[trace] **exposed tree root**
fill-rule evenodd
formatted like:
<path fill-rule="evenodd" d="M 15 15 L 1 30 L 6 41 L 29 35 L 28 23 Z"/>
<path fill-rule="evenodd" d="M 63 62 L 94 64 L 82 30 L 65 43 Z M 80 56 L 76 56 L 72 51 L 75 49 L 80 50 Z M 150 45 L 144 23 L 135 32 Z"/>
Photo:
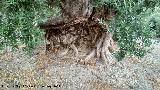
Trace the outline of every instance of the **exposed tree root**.
<path fill-rule="evenodd" d="M 90 59 L 95 56 L 95 49 L 93 49 L 90 53 L 90 54 L 86 56 L 85 61 L 89 60 Z"/>
<path fill-rule="evenodd" d="M 114 64 L 115 62 L 112 57 L 113 57 L 111 51 L 110 53 L 109 47 L 114 47 L 110 45 L 113 45 L 111 43 L 112 39 L 111 35 L 112 37 L 111 33 L 104 33 L 98 42 L 95 49 L 94 49 L 86 56 L 85 60 L 86 62 L 90 59 L 94 57 L 98 58 L 96 59 L 101 59 L 105 62 L 104 63 Z"/>
<path fill-rule="evenodd" d="M 45 35 L 48 41 L 49 41 L 47 49 L 49 51 L 53 51 L 53 53 L 58 53 L 57 55 L 61 57 L 62 57 L 67 54 L 70 50 L 72 50 L 74 54 L 74 57 L 78 57 L 79 53 L 79 49 L 82 49 L 77 47 L 86 46 L 85 50 L 88 51 L 88 50 L 91 52 L 86 53 L 86 56 L 84 60 L 85 63 L 89 62 L 91 59 L 95 58 L 98 60 L 100 60 L 107 64 L 114 64 L 114 61 L 112 57 L 112 52 L 114 48 L 114 42 L 112 38 L 112 34 L 111 33 L 102 31 L 101 25 L 95 22 L 91 23 L 89 23 L 85 21 L 78 23 L 76 23 L 71 26 L 69 24 L 68 28 L 66 25 L 64 29 L 47 29 L 46 35 Z M 77 22 L 77 20 L 75 21 Z M 63 24 L 62 26 L 64 26 Z M 81 61 L 83 61 L 82 59 Z"/>
<path fill-rule="evenodd" d="M 90 5 L 89 0 L 86 1 L 82 3 L 82 1 L 84 0 L 60 0 L 61 2 L 62 16 L 61 16 L 54 18 L 49 19 L 48 22 L 44 23 L 45 24 L 40 24 L 40 28 L 45 29 L 46 35 L 45 33 L 45 37 L 49 42 L 46 48 L 47 51 L 53 51 L 53 53 L 58 53 L 59 56 L 62 56 L 67 55 L 70 50 L 72 50 L 74 54 L 73 57 L 79 57 L 79 51 L 84 50 L 86 51 L 85 56 L 85 57 L 82 61 L 84 60 L 86 63 L 94 58 L 94 59 L 101 60 L 105 63 L 113 64 L 114 61 L 112 57 L 112 53 L 114 48 L 114 42 L 112 38 L 112 34 L 108 32 L 105 32 L 104 29 L 107 29 L 107 25 L 103 25 L 99 23 L 98 19 L 103 18 L 110 20 L 110 16 L 111 17 L 115 15 L 115 13 L 105 7 L 97 8 L 92 8 L 85 7 Z M 76 7 L 74 2 L 78 4 Z M 80 10 L 80 7 L 82 8 L 84 9 Z M 77 2 L 81 2 L 81 3 L 77 3 Z M 77 8 L 76 10 L 74 9 Z"/>
<path fill-rule="evenodd" d="M 75 55 L 76 58 L 78 55 L 78 51 L 77 47 L 73 44 L 70 45 L 70 46 L 73 51 L 74 51 Z"/>
<path fill-rule="evenodd" d="M 64 51 L 58 54 L 61 58 L 62 57 L 68 53 L 69 49 L 70 48 L 66 48 Z"/>

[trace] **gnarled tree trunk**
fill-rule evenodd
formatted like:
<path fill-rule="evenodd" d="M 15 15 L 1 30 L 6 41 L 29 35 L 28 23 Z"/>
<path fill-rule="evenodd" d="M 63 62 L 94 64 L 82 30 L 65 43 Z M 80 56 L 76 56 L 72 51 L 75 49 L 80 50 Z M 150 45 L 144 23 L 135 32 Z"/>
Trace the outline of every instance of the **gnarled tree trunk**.
<path fill-rule="evenodd" d="M 112 34 L 110 32 L 103 30 L 109 28 L 105 25 L 99 23 L 99 19 L 102 18 L 108 20 L 112 19 L 110 18 L 116 14 L 108 8 L 104 6 L 98 8 L 92 7 L 91 2 L 90 0 L 61 0 L 60 4 L 61 4 L 62 15 L 58 17 L 50 18 L 49 17 L 48 22 L 41 24 L 40 25 L 41 28 L 45 29 L 46 34 L 45 37 L 48 41 L 49 43 L 46 45 L 47 51 L 53 51 L 53 53 L 58 53 L 60 54 L 57 54 L 62 56 L 66 54 L 71 50 L 74 51 L 76 57 L 80 56 L 79 55 L 79 52 L 84 50 L 86 51 L 84 61 L 86 62 L 91 59 L 94 58 L 105 61 L 105 63 L 113 63 L 112 54 L 111 54 L 115 46 L 114 42 L 112 38 Z M 63 53 L 61 52 L 59 51 L 63 51 Z"/>

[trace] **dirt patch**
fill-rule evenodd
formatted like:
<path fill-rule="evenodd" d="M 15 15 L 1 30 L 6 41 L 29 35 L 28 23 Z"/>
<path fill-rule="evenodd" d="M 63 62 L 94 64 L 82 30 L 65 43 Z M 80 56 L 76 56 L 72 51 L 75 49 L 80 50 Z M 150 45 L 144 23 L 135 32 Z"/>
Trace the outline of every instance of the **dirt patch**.
<path fill-rule="evenodd" d="M 0 85 L 4 85 L 4 88 L 0 87 L 1 88 L 6 90 L 14 87 L 7 87 L 7 85 L 13 86 L 14 85 L 21 85 L 21 89 L 22 88 L 30 90 L 34 90 L 35 88 L 40 89 L 49 88 L 63 90 L 122 90 L 126 89 L 141 90 L 159 90 L 160 88 L 160 54 L 159 55 L 160 47 L 159 49 L 160 43 L 159 44 L 155 44 L 151 46 L 156 48 L 154 49 L 153 49 L 151 53 L 147 54 L 144 58 L 140 59 L 133 57 L 129 57 L 124 60 L 120 62 L 116 62 L 115 64 L 111 65 L 104 65 L 103 63 L 99 62 L 94 62 L 95 64 L 94 65 L 88 64 L 82 64 L 78 62 L 77 57 L 76 58 L 72 56 L 57 57 L 53 54 L 49 56 L 46 56 L 44 52 L 44 48 L 40 48 L 34 52 L 33 56 L 31 57 L 26 56 L 23 52 L 16 52 L 12 53 L 4 54 L 0 56 L 0 81 L 1 79 Z M 34 87 L 22 87 L 22 85 L 37 85 Z"/>

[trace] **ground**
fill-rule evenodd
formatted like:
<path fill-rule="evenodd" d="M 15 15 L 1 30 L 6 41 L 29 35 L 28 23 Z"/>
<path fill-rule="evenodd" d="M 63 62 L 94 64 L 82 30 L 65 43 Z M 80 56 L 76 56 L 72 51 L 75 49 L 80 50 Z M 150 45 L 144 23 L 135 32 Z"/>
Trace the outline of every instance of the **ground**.
<path fill-rule="evenodd" d="M 58 57 L 54 55 L 46 56 L 44 51 L 44 47 L 42 46 L 34 51 L 33 55 L 31 57 L 27 56 L 22 52 L 21 51 L 17 52 L 12 52 L 1 54 L 0 59 L 0 88 L 3 90 L 13 90 L 11 86 L 16 86 L 13 88 L 17 88 L 16 85 L 21 85 L 20 89 L 21 88 L 24 88 L 24 90 L 131 90 L 129 89 L 136 90 L 160 90 L 160 43 L 152 44 L 151 48 L 155 48 L 143 58 L 139 59 L 135 57 L 127 57 L 123 60 L 115 64 L 109 65 L 104 65 L 103 63 L 99 62 L 95 62 L 94 60 L 87 64 L 79 63 L 77 59 L 74 57 L 70 56 Z M 29 87 L 29 85 L 35 85 L 35 87 Z M 28 85 L 23 87 L 22 86 L 22 85 Z M 4 85 L 3 87 L 1 86 Z"/>

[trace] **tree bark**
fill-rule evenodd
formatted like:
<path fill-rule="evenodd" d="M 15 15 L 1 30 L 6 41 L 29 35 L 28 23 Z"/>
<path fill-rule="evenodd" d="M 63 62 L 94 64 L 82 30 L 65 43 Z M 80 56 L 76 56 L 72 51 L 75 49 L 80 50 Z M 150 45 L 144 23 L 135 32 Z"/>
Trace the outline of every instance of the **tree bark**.
<path fill-rule="evenodd" d="M 40 24 L 40 27 L 46 31 L 45 38 L 50 42 L 46 45 L 47 51 L 53 51 L 53 53 L 57 53 L 59 51 L 65 50 L 65 51 L 62 55 L 69 53 L 67 52 L 71 50 L 75 51 L 75 56 L 78 57 L 78 54 L 82 46 L 84 46 L 86 51 L 88 51 L 86 54 L 86 58 L 83 60 L 86 62 L 91 59 L 93 58 L 97 58 L 98 60 L 102 60 L 106 63 L 112 63 L 113 65 L 114 60 L 112 60 L 112 52 L 115 47 L 115 46 L 114 42 L 112 38 L 112 34 L 109 32 L 103 30 L 108 28 L 107 25 L 103 25 L 99 23 L 99 19 L 102 18 L 108 20 L 109 20 L 116 14 L 113 12 L 108 8 L 103 7 L 97 8 L 92 7 L 90 0 L 61 0 L 60 4 L 61 2 L 62 15 L 58 17 L 52 18 L 49 19 L 47 23 Z"/>

